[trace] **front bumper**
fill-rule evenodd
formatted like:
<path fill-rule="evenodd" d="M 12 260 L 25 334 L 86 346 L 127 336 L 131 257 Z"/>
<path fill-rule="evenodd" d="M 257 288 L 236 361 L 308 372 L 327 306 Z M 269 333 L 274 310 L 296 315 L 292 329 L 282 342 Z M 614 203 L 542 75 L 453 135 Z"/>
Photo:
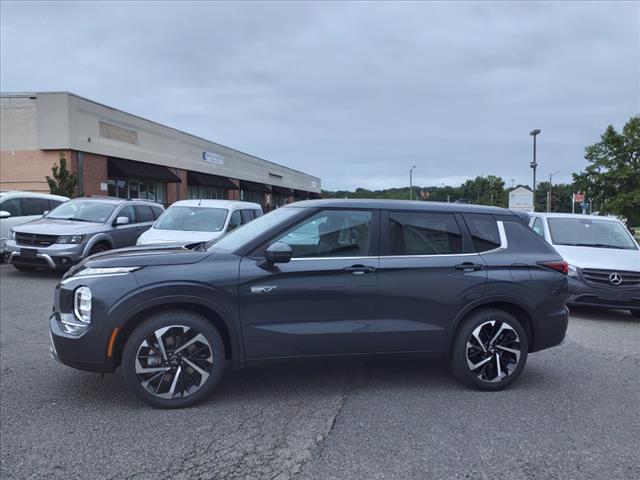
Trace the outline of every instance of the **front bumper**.
<path fill-rule="evenodd" d="M 55 244 L 45 247 L 35 247 L 19 245 L 14 241 L 8 240 L 5 246 L 5 256 L 8 262 L 13 264 L 54 269 L 63 269 L 68 268 L 82 260 L 85 247 L 85 244 Z"/>
<path fill-rule="evenodd" d="M 108 360 L 104 358 L 104 351 L 100 355 L 96 355 L 97 351 L 103 346 L 100 340 L 96 340 L 95 329 L 91 329 L 79 336 L 70 335 L 62 331 L 58 315 L 54 314 L 50 317 L 50 352 L 52 357 L 56 360 L 66 365 L 76 369 L 87 371 L 103 373 L 108 373 L 114 370 L 113 364 Z"/>
<path fill-rule="evenodd" d="M 591 286 L 579 279 L 569 278 L 569 296 L 566 304 L 573 306 L 584 306 L 602 308 L 636 310 L 640 311 L 640 290 L 631 288 L 609 287 L 597 287 Z"/>

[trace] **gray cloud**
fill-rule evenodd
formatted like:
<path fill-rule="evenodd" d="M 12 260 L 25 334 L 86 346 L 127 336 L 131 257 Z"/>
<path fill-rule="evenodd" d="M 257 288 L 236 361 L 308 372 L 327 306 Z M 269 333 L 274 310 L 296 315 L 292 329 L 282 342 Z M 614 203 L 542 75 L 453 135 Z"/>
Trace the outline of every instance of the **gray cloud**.
<path fill-rule="evenodd" d="M 506 181 L 527 182 L 530 178 L 531 141 L 528 131 L 539 127 L 539 173 L 560 170 L 557 180 L 569 180 L 571 173 L 584 167 L 583 148 L 594 141 L 609 123 L 619 126 L 640 110 L 640 3 L 436 3 L 149 3 L 6 3 L 2 3 L 1 86 L 3 91 L 66 90 L 322 177 L 324 188 L 382 188 L 407 184 L 408 168 L 416 163 L 416 184 L 456 183 L 481 173 L 501 175 Z"/>

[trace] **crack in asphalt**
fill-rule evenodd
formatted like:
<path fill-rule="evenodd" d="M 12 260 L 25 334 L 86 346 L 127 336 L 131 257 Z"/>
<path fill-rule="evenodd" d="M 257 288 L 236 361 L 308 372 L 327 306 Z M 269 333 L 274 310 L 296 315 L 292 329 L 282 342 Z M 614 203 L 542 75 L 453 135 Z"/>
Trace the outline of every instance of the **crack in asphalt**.
<path fill-rule="evenodd" d="M 370 371 L 365 364 L 356 370 L 352 386 L 347 387 L 337 398 L 327 395 L 314 398 L 319 404 L 316 410 L 309 412 L 308 398 L 291 399 L 291 403 L 273 412 L 273 405 L 265 405 L 249 415 L 244 415 L 242 421 L 234 427 L 233 441 L 220 437 L 205 441 L 196 439 L 187 453 L 173 460 L 172 464 L 157 470 L 143 469 L 127 476 L 127 480 L 135 480 L 156 478 L 189 479 L 262 480 L 292 480 L 300 473 L 305 464 L 317 457 L 321 457 L 326 446 L 350 397 L 369 383 L 371 379 Z M 275 430 L 274 418 L 280 420 Z"/>

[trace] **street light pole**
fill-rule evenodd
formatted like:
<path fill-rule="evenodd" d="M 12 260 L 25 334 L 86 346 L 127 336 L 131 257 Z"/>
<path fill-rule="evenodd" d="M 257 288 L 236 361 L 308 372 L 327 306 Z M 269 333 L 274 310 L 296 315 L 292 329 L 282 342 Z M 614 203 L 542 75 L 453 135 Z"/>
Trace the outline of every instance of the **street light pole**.
<path fill-rule="evenodd" d="M 555 172 L 549 174 L 549 188 L 547 196 L 547 212 L 551 212 L 551 203 L 552 183 L 552 177 L 558 173 L 559 173 L 559 171 L 555 171 Z"/>
<path fill-rule="evenodd" d="M 412 174 L 413 170 L 417 167 L 416 166 L 415 164 L 409 171 L 410 181 L 410 200 L 413 200 L 413 189 L 412 178 Z"/>
<path fill-rule="evenodd" d="M 538 165 L 536 161 L 536 139 L 537 135 L 541 133 L 541 129 L 535 129 L 530 132 L 531 137 L 533 135 L 533 160 L 530 164 L 530 166 L 533 170 L 533 196 L 534 212 L 535 210 L 535 203 L 536 181 L 536 170 Z"/>

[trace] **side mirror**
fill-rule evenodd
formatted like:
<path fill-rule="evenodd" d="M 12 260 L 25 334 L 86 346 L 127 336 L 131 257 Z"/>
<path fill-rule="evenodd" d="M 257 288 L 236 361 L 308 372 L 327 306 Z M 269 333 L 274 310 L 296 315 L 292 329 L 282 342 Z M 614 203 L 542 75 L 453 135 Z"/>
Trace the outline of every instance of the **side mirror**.
<path fill-rule="evenodd" d="M 292 257 L 292 251 L 291 247 L 287 244 L 283 242 L 275 242 L 268 247 L 265 253 L 265 257 L 266 261 L 273 264 L 278 263 L 286 263 L 290 261 Z"/>
<path fill-rule="evenodd" d="M 2 219 L 11 217 L 11 216 L 10 212 L 2 210 L 1 212 L 0 210 L 0 219 Z"/>
<path fill-rule="evenodd" d="M 117 217 L 114 223 L 114 225 L 118 226 L 119 225 L 125 225 L 129 224 L 129 218 L 124 216 L 121 216 Z"/>

